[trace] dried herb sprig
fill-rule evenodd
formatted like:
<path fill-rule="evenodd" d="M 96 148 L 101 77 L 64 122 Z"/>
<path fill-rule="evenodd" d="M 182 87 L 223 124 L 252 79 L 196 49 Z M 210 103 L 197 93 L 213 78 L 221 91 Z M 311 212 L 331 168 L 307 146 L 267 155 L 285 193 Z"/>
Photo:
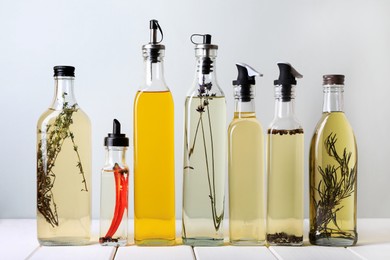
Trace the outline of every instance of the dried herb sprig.
<path fill-rule="evenodd" d="M 64 93 L 62 97 L 63 99 L 63 104 L 61 112 L 57 116 L 52 124 L 47 124 L 45 132 L 39 128 L 38 133 L 42 136 L 38 144 L 37 159 L 37 209 L 44 217 L 49 224 L 53 227 L 59 225 L 57 207 L 52 190 L 55 183 L 56 176 L 53 170 L 57 158 L 66 139 L 70 137 L 73 147 L 78 159 L 76 165 L 82 178 L 83 188 L 80 190 L 88 192 L 86 180 L 81 160 L 75 140 L 74 134 L 70 129 L 70 127 L 73 123 L 72 114 L 77 111 L 77 103 L 70 106 L 68 102 L 65 102 L 65 97 L 68 93 Z"/>
<path fill-rule="evenodd" d="M 344 207 L 340 205 L 343 200 L 353 195 L 355 188 L 355 183 L 357 171 L 356 163 L 350 168 L 349 164 L 352 156 L 352 152 L 348 152 L 345 147 L 341 156 L 337 153 L 336 146 L 337 138 L 336 134 L 330 133 L 324 142 L 326 149 L 328 155 L 336 161 L 337 165 L 328 164 L 324 168 L 320 166 L 317 169 L 322 178 L 316 187 L 312 187 L 312 198 L 314 203 L 315 213 L 314 222 L 316 226 L 316 230 L 326 237 L 330 237 L 333 235 L 339 235 L 345 237 L 349 237 L 353 235 L 341 230 L 337 222 L 337 213 Z M 333 223 L 336 228 L 329 227 L 329 223 Z M 317 202 L 314 190 L 316 191 L 319 198 Z"/>
<path fill-rule="evenodd" d="M 224 215 L 224 210 L 218 216 L 216 206 L 215 170 L 214 149 L 214 144 L 212 126 L 210 111 L 209 107 L 210 103 L 216 95 L 215 93 L 211 93 L 212 83 L 205 83 L 205 79 L 203 75 L 202 84 L 199 85 L 198 91 L 199 104 L 196 110 L 199 114 L 199 117 L 196 128 L 193 141 L 191 147 L 187 143 L 188 151 L 188 163 L 194 151 L 199 131 L 201 131 L 202 135 L 202 141 L 205 158 L 206 169 L 209 188 L 209 196 L 214 228 L 218 231 L 222 222 Z M 210 139 L 211 147 L 211 151 L 208 151 L 206 141 L 206 135 L 208 131 Z M 185 164 L 184 169 L 189 169 L 194 170 L 194 167 Z M 205 128 L 204 120 L 207 120 L 208 124 L 208 129 Z M 183 223 L 183 229 L 185 234 L 185 227 Z M 206 113 L 207 119 L 204 119 Z"/>

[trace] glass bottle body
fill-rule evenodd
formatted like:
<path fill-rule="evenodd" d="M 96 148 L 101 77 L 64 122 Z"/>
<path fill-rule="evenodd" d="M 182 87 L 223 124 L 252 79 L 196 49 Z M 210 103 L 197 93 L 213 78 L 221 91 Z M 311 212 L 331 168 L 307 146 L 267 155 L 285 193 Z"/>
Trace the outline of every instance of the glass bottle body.
<path fill-rule="evenodd" d="M 185 101 L 184 152 L 183 175 L 182 239 L 184 244 L 196 246 L 214 246 L 223 244 L 224 191 L 225 187 L 226 137 L 226 104 L 224 94 L 217 84 L 215 76 L 215 71 L 211 71 L 207 74 L 202 73 L 201 69 L 204 64 L 204 55 L 197 55 L 197 62 L 198 69 L 196 73 L 194 84 Z M 215 69 L 215 60 L 216 50 L 211 50 L 213 56 L 207 62 L 211 61 Z"/>
<path fill-rule="evenodd" d="M 262 245 L 265 241 L 265 218 L 264 195 L 264 142 L 262 126 L 256 118 L 254 110 L 253 99 L 249 102 L 241 102 L 236 99 L 236 110 L 233 121 L 230 124 L 228 130 L 228 162 L 229 184 L 229 232 L 230 242 L 234 245 Z"/>
<path fill-rule="evenodd" d="M 100 217 L 100 237 L 99 241 L 101 245 L 118 246 L 124 246 L 127 244 L 128 236 L 128 227 L 127 223 L 128 217 L 128 180 L 129 174 L 128 167 L 125 161 L 125 155 L 126 147 L 110 147 L 112 146 L 106 148 L 106 162 L 101 172 Z"/>
<path fill-rule="evenodd" d="M 357 165 L 357 147 L 355 137 L 352 129 L 343 111 L 342 105 L 342 98 L 343 86 L 332 85 L 324 88 L 324 108 L 322 117 L 317 125 L 311 142 L 309 164 L 310 194 L 310 228 L 309 237 L 310 243 L 317 245 L 334 246 L 348 246 L 355 245 L 357 241 L 356 222 L 356 211 L 357 199 L 356 195 Z"/>
<path fill-rule="evenodd" d="M 294 89 L 292 89 L 291 97 L 286 99 L 282 95 L 281 86 L 276 87 L 275 116 L 274 120 L 268 130 L 267 139 L 267 167 L 268 181 L 267 226 L 267 243 L 271 245 L 303 245 L 303 188 L 304 166 L 304 136 L 302 127 L 295 117 L 294 110 Z"/>
<path fill-rule="evenodd" d="M 88 244 L 90 240 L 91 208 L 91 127 L 88 116 L 78 107 L 73 94 L 73 77 L 57 77 L 55 81 L 56 85 L 56 92 L 53 104 L 39 119 L 37 125 L 38 136 L 37 141 L 37 229 L 39 244 L 44 245 L 77 245 Z"/>
<path fill-rule="evenodd" d="M 134 103 L 134 219 L 135 241 L 136 245 L 173 245 L 175 242 L 175 199 L 174 152 L 174 107 L 171 93 L 166 85 L 163 77 L 162 56 L 158 57 L 158 62 L 152 62 L 146 55 L 145 59 L 146 71 L 146 84 L 137 92 Z"/>

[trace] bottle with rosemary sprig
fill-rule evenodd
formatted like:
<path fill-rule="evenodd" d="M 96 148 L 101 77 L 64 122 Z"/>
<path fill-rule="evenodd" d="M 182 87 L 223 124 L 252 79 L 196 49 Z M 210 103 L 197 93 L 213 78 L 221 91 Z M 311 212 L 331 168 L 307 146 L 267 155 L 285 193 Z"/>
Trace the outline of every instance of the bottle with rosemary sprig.
<path fill-rule="evenodd" d="M 309 176 L 310 180 L 310 228 L 309 237 L 310 243 L 317 245 L 330 246 L 351 246 L 356 244 L 357 240 L 356 224 L 357 186 L 357 164 L 358 158 L 356 140 L 352 129 L 344 113 L 343 108 L 344 75 L 323 75 L 323 82 L 324 100 L 322 117 L 318 123 L 311 141 L 310 152 Z"/>
<path fill-rule="evenodd" d="M 211 43 L 211 35 L 199 35 L 195 34 L 191 36 L 191 40 L 195 45 L 196 67 L 195 79 L 192 88 L 188 94 L 185 103 L 184 150 L 183 179 L 182 239 L 184 244 L 195 246 L 215 246 L 223 244 L 223 233 L 222 224 L 224 216 L 225 165 L 226 159 L 226 106 L 225 97 L 216 80 L 215 64 L 218 46 Z M 202 37 L 202 42 L 198 43 L 194 42 L 195 37 Z"/>
<path fill-rule="evenodd" d="M 79 107 L 74 96 L 74 74 L 75 68 L 70 66 L 54 66 L 55 93 L 53 101 L 49 109 L 40 116 L 37 125 L 37 228 L 39 244 L 44 245 L 79 245 L 88 244 L 90 240 L 91 206 L 91 128 L 89 118 Z"/>

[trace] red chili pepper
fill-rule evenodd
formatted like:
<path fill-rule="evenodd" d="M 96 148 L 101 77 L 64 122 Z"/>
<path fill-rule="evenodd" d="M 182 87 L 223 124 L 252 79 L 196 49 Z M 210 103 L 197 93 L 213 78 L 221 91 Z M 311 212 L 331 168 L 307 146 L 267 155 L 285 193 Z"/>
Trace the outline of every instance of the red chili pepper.
<path fill-rule="evenodd" d="M 128 182 L 128 178 L 124 177 L 127 171 L 120 168 L 118 164 L 115 164 L 114 169 L 113 167 L 114 173 L 115 182 L 116 190 L 116 201 L 114 215 L 109 229 L 106 234 L 105 239 L 110 238 L 114 235 L 118 228 L 121 222 L 123 217 L 124 211 L 127 207 L 127 198 Z"/>

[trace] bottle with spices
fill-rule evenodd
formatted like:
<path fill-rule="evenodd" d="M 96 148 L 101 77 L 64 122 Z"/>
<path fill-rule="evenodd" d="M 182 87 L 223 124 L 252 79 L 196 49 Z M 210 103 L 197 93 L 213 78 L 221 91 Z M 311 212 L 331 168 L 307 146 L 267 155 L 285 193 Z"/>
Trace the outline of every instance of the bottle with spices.
<path fill-rule="evenodd" d="M 327 246 L 351 246 L 356 244 L 358 236 L 356 231 L 357 179 L 357 164 L 358 158 L 356 140 L 352 129 L 344 112 L 343 103 L 344 81 L 344 75 L 323 75 L 323 87 L 324 97 L 322 117 L 318 123 L 311 141 L 309 164 L 310 194 L 310 226 L 309 239 L 311 244 Z"/>
<path fill-rule="evenodd" d="M 134 218 L 135 244 L 140 245 L 173 245 L 175 241 L 175 187 L 174 164 L 174 107 L 172 95 L 165 82 L 163 68 L 163 62 L 165 46 L 161 44 L 163 33 L 157 20 L 150 20 L 150 42 L 142 47 L 145 67 L 145 81 L 142 87 L 138 90 L 134 102 Z M 161 34 L 161 40 L 157 42 L 158 30 Z"/>
<path fill-rule="evenodd" d="M 225 97 L 216 80 L 216 59 L 218 46 L 211 43 L 211 34 L 199 35 L 195 34 L 191 36 L 191 40 L 195 45 L 196 69 L 194 82 L 186 98 L 185 105 L 184 143 L 183 188 L 182 229 L 183 244 L 195 246 L 214 246 L 223 245 L 223 229 L 225 185 L 226 139 L 226 106 Z M 202 37 L 202 42 L 198 43 L 194 42 L 195 37 Z"/>
<path fill-rule="evenodd" d="M 255 76 L 263 76 L 247 64 L 236 64 L 238 71 L 238 79 L 233 81 L 234 88 L 235 108 L 234 117 L 229 126 L 228 133 L 228 162 L 229 184 L 229 232 L 230 242 L 234 245 L 259 245 L 264 244 L 265 240 L 264 173 L 264 142 L 262 126 L 256 118 L 254 97 L 255 95 Z"/>
<path fill-rule="evenodd" d="M 44 245 L 81 245 L 90 243 L 91 205 L 91 126 L 88 117 L 80 108 L 75 98 L 74 91 L 74 74 L 75 68 L 71 66 L 54 66 L 55 93 L 53 101 L 49 109 L 40 116 L 37 125 L 37 230 L 39 244 Z"/>
<path fill-rule="evenodd" d="M 113 132 L 108 134 L 108 135 L 104 140 L 104 144 L 106 147 L 106 161 L 101 173 L 100 214 L 100 235 L 99 242 L 101 245 L 120 246 L 124 246 L 127 244 L 128 232 L 127 222 L 128 212 L 128 178 L 129 174 L 128 167 L 126 163 L 126 155 L 125 153 L 129 144 L 129 140 L 125 134 L 121 133 L 121 125 L 119 121 L 114 118 L 113 125 Z"/>
<path fill-rule="evenodd" d="M 267 222 L 267 233 L 266 238 L 269 245 L 303 245 L 303 199 L 304 155 L 304 136 L 302 127 L 295 115 L 295 92 L 296 78 L 303 78 L 289 63 L 278 63 L 280 74 L 278 79 L 274 81 L 275 87 L 275 116 L 268 130 L 267 141 L 267 163 L 268 185 Z"/>

